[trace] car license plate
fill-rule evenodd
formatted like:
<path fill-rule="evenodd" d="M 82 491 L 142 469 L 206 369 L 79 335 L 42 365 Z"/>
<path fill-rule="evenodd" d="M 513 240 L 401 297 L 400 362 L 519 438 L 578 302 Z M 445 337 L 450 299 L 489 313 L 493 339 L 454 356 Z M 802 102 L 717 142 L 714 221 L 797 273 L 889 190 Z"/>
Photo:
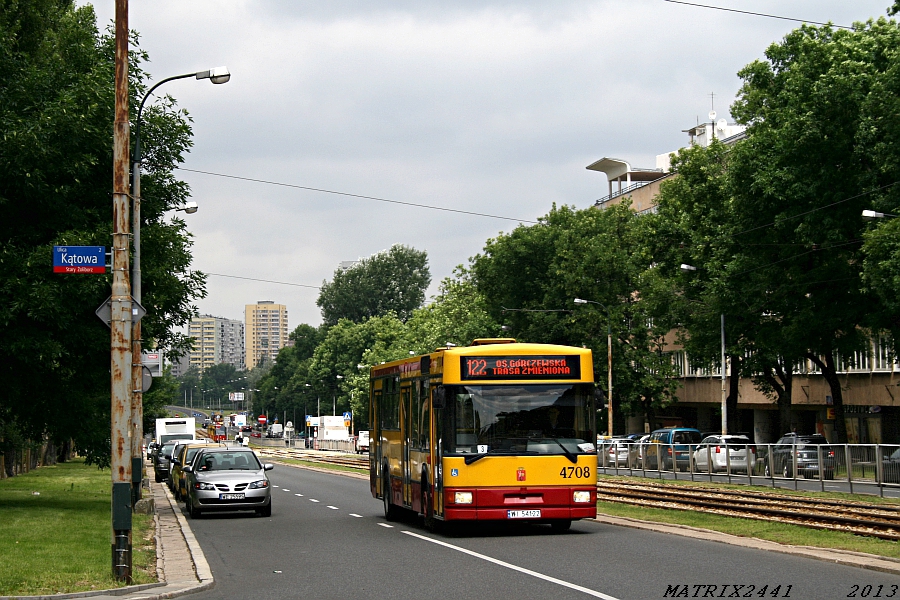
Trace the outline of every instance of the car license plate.
<path fill-rule="evenodd" d="M 241 500 L 245 498 L 245 493 L 223 493 L 218 497 L 223 500 Z"/>
<path fill-rule="evenodd" d="M 541 510 L 508 510 L 508 519 L 514 519 L 541 518 Z"/>

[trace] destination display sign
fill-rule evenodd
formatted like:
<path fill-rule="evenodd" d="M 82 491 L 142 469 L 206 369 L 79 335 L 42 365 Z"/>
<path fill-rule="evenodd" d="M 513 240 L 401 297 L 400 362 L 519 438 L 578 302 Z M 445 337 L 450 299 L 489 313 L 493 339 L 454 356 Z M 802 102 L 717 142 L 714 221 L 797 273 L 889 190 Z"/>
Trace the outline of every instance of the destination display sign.
<path fill-rule="evenodd" d="M 102 274 L 106 272 L 105 257 L 105 246 L 53 246 L 53 273 L 60 273 L 87 274 L 94 273 Z"/>
<path fill-rule="evenodd" d="M 481 380 L 529 380 L 580 379 L 581 356 L 575 355 L 546 355 L 520 356 L 467 356 L 461 357 L 460 371 L 462 380 L 466 381 Z"/>

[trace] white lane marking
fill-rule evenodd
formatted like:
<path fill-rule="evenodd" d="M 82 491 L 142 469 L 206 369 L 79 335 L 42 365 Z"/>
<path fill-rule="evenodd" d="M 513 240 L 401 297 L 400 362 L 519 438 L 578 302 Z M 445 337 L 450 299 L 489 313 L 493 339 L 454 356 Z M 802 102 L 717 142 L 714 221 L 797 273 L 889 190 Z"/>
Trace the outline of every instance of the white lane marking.
<path fill-rule="evenodd" d="M 338 510 L 338 507 L 329 505 L 328 504 L 327 508 L 335 510 Z"/>
<path fill-rule="evenodd" d="M 303 497 L 303 494 L 298 493 L 294 494 L 299 497 Z"/>
<path fill-rule="evenodd" d="M 351 513 L 350 512 L 349 516 L 357 518 L 362 518 L 362 515 Z"/>
<path fill-rule="evenodd" d="M 378 525 L 387 528 L 393 528 L 393 526 L 386 523 L 378 523 Z"/>
<path fill-rule="evenodd" d="M 509 563 L 454 545 L 435 539 L 420 535 L 410 531 L 403 531 L 401 533 L 426 541 L 446 547 L 469 555 L 498 565 L 513 570 L 565 587 L 596 597 L 606 600 L 619 600 L 614 597 L 568 582 Z"/>
<path fill-rule="evenodd" d="M 310 498 L 309 500 L 312 502 L 316 503 L 320 502 L 319 500 Z"/>
<path fill-rule="evenodd" d="M 283 488 L 282 489 L 283 491 L 290 492 L 291 490 Z"/>
<path fill-rule="evenodd" d="M 274 485 L 273 483 L 273 487 L 278 488 L 279 486 L 278 485 Z"/>

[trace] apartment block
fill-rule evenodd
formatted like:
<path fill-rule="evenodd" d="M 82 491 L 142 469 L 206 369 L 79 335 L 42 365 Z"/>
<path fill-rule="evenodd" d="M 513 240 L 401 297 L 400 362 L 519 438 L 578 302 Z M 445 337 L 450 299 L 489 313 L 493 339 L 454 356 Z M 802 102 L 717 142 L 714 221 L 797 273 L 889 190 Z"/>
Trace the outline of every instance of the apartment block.
<path fill-rule="evenodd" d="M 196 367 L 202 371 L 215 364 L 226 363 L 233 365 L 237 369 L 242 371 L 245 367 L 244 338 L 244 323 L 239 320 L 235 320 L 209 315 L 201 315 L 192 319 L 189 328 L 189 335 L 195 342 L 189 355 L 190 367 Z"/>
<path fill-rule="evenodd" d="M 255 304 L 245 306 L 245 343 L 247 364 L 249 368 L 254 368 L 264 359 L 274 360 L 281 348 L 285 347 L 288 341 L 288 316 L 286 306 L 272 301 L 260 301 Z"/>

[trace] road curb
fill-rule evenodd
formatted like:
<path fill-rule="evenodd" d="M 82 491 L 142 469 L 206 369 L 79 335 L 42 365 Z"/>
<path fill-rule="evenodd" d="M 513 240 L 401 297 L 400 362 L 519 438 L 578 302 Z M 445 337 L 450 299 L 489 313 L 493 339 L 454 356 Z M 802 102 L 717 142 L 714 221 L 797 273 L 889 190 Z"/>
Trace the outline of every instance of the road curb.
<path fill-rule="evenodd" d="M 659 523 L 626 517 L 616 517 L 599 514 L 594 521 L 605 524 L 670 534 L 778 553 L 799 556 L 827 562 L 893 574 L 900 574 L 900 560 L 893 558 L 837 549 L 802 546 L 793 546 L 756 538 L 748 538 L 720 532 L 683 525 Z"/>

